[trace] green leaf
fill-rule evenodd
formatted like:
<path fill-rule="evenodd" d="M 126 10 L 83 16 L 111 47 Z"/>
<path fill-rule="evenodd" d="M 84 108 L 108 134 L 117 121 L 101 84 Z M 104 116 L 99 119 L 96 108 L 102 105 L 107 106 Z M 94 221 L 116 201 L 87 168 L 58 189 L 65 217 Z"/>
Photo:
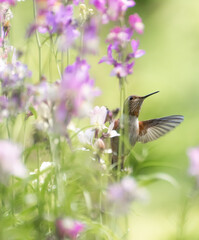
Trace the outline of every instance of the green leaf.
<path fill-rule="evenodd" d="M 33 106 L 30 106 L 29 109 L 32 113 L 35 118 L 36 120 L 38 116 L 37 113 L 37 112 Z"/>
<path fill-rule="evenodd" d="M 138 178 L 139 181 L 141 185 L 147 185 L 156 181 L 161 180 L 165 181 L 169 183 L 175 187 L 178 187 L 179 185 L 177 181 L 170 175 L 165 173 L 153 173 L 155 174 L 146 175 L 148 176 L 144 175 L 140 175 Z"/>

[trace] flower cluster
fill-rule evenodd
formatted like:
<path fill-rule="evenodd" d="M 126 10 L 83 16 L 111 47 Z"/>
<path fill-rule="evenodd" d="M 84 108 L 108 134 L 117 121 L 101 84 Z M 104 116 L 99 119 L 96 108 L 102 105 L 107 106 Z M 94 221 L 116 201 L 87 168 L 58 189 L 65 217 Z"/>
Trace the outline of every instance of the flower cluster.
<path fill-rule="evenodd" d="M 141 19 L 138 15 L 139 14 L 134 14 L 130 16 L 129 17 L 129 21 L 130 27 L 118 27 L 118 26 L 113 28 L 108 35 L 106 41 L 109 45 L 107 51 L 107 56 L 103 57 L 99 62 L 99 63 L 103 63 L 104 62 L 113 66 L 114 67 L 111 73 L 111 76 L 116 76 L 120 79 L 129 75 L 133 73 L 134 60 L 132 59 L 138 58 L 144 55 L 145 51 L 139 49 L 139 40 L 132 39 L 132 37 L 135 31 L 140 34 L 144 33 L 143 32 L 144 26 Z M 132 51 L 128 53 L 126 55 L 124 50 L 130 42 Z M 116 57 L 113 57 L 113 53 L 115 53 Z"/>

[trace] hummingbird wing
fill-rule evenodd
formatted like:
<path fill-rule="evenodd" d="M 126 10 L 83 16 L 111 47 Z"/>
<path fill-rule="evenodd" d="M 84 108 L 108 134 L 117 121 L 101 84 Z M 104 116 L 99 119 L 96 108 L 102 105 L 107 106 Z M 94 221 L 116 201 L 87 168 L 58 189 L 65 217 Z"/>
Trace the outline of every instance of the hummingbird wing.
<path fill-rule="evenodd" d="M 139 121 L 139 132 L 137 141 L 144 143 L 146 143 L 157 139 L 173 129 L 181 123 L 184 119 L 184 117 L 180 115 L 171 115 L 173 116 L 169 116 L 161 118 L 144 121 Z"/>

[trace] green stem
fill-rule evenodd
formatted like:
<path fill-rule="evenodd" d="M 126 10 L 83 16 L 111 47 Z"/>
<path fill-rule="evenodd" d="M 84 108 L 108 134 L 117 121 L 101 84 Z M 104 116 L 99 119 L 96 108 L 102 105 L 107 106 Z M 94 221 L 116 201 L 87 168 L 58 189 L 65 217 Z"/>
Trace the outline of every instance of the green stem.
<path fill-rule="evenodd" d="M 38 32 L 36 29 L 36 40 L 38 48 L 39 60 L 39 80 L 41 80 L 42 72 L 41 67 L 42 55 L 41 48 L 41 44 Z M 33 10 L 34 18 L 36 21 L 36 5 L 35 0 L 33 0 Z"/>
<path fill-rule="evenodd" d="M 125 97 L 125 88 L 124 84 L 125 84 L 124 80 L 126 79 L 122 78 L 120 80 L 120 126 L 119 135 L 120 133 L 119 142 L 118 159 L 117 176 L 117 180 L 121 179 L 120 178 L 121 169 L 122 165 L 122 159 L 124 156 L 124 124 L 123 109 L 123 105 Z"/>
<path fill-rule="evenodd" d="M 40 175 L 40 158 L 39 151 L 39 147 L 37 147 L 37 205 L 39 216 L 41 215 L 40 202 L 40 188 L 39 183 L 40 183 L 39 179 Z"/>
<path fill-rule="evenodd" d="M 53 39 L 51 37 L 51 43 L 52 49 L 56 64 L 57 69 L 60 79 L 62 79 L 62 75 L 60 69 L 57 59 L 57 53 L 55 52 Z"/>
<path fill-rule="evenodd" d="M 67 50 L 67 66 L 69 66 L 70 62 L 70 52 L 68 48 Z"/>

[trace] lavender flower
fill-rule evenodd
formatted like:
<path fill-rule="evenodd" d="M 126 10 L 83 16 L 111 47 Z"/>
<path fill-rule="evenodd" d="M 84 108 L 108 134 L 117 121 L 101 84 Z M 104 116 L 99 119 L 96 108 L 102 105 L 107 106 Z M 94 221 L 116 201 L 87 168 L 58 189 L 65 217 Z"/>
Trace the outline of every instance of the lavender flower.
<path fill-rule="evenodd" d="M 81 51 L 83 55 L 84 54 L 87 53 L 96 54 L 98 50 L 99 44 L 98 30 L 99 24 L 99 19 L 92 17 L 83 25 L 85 25 L 84 27 L 83 44 Z"/>
<path fill-rule="evenodd" d="M 188 152 L 187 153 L 189 157 L 190 161 L 189 174 L 196 177 L 199 183 L 199 147 L 196 147 L 188 149 Z"/>
<path fill-rule="evenodd" d="M 79 234 L 84 230 L 85 226 L 82 222 L 75 220 L 74 220 L 70 218 L 60 218 L 56 220 L 56 228 L 57 234 L 59 238 L 59 239 L 63 239 L 68 238 L 72 240 L 76 240 Z"/>
<path fill-rule="evenodd" d="M 43 1 L 39 0 L 37 1 L 38 11 L 38 15 L 35 23 L 31 25 L 29 29 L 27 34 L 29 38 L 32 35 L 36 29 L 37 30 L 42 34 L 47 32 L 50 34 L 55 34 L 55 32 L 58 36 L 58 48 L 62 51 L 64 51 L 74 44 L 75 40 L 79 37 L 80 34 L 77 28 L 77 24 L 74 22 L 73 17 L 73 5 L 69 4 L 70 5 L 64 5 L 57 1 L 47 1 L 43 6 Z"/>
<path fill-rule="evenodd" d="M 5 183 L 5 180 L 7 180 L 8 176 L 13 175 L 20 178 L 24 178 L 26 175 L 27 171 L 24 165 L 22 164 L 21 159 L 21 149 L 15 144 L 9 141 L 4 140 L 0 140 L 0 181 L 4 183 Z"/>
<path fill-rule="evenodd" d="M 81 60 L 77 58 L 74 64 L 67 67 L 64 72 L 62 82 L 61 80 L 59 91 L 60 93 L 59 98 L 59 102 L 56 113 L 56 118 L 58 122 L 69 122 L 71 116 L 79 116 L 79 117 L 87 115 L 91 108 L 91 103 L 95 96 L 97 96 L 100 94 L 99 90 L 94 87 L 94 80 L 91 79 L 89 75 L 89 69 L 90 67 L 85 60 Z"/>

